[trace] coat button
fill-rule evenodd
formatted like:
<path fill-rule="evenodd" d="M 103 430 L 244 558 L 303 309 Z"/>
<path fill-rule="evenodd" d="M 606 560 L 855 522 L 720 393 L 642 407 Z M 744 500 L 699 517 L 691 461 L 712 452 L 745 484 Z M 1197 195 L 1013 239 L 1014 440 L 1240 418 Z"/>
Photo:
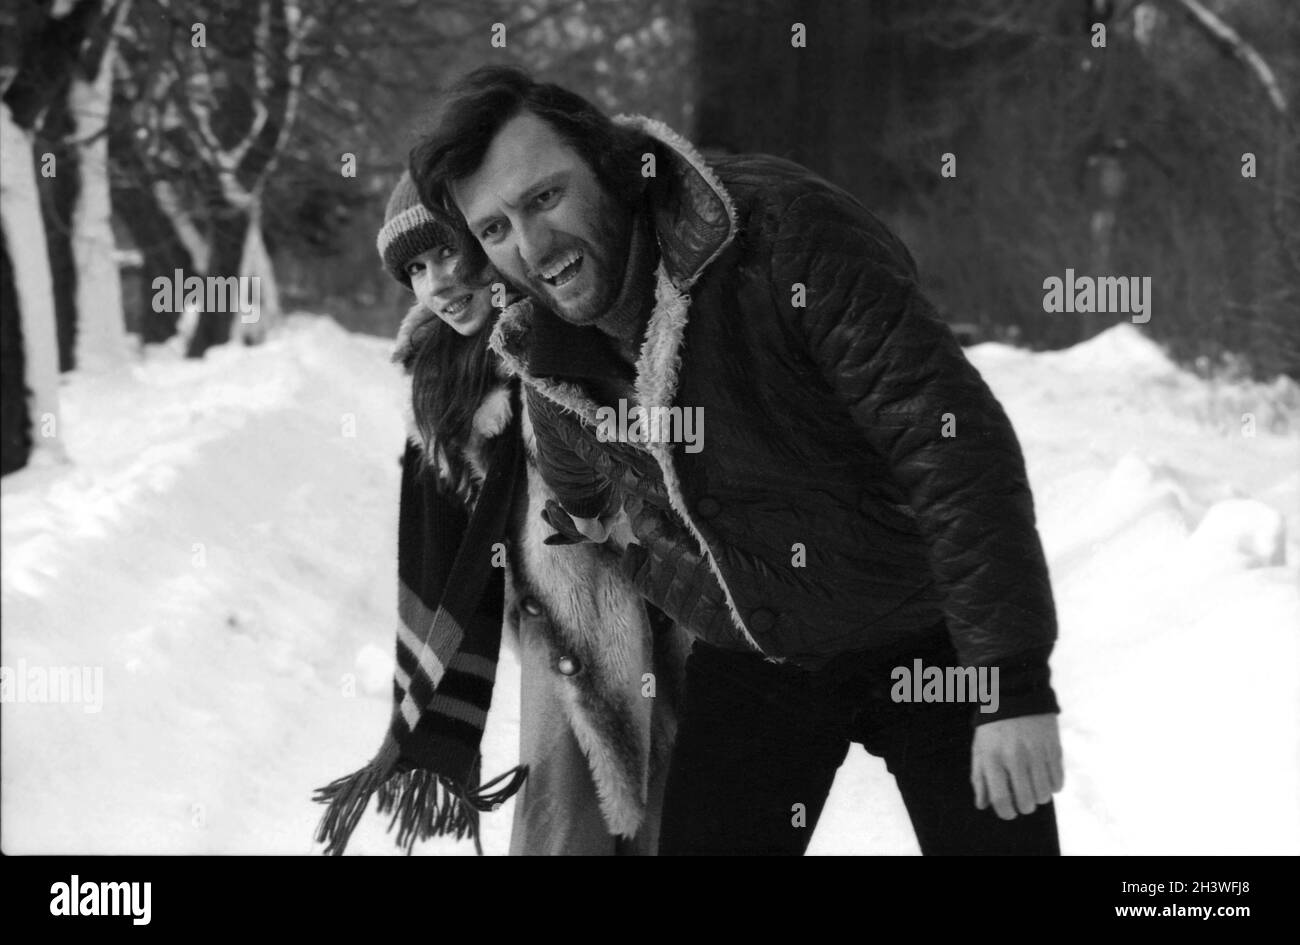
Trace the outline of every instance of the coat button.
<path fill-rule="evenodd" d="M 759 633 L 766 633 L 772 630 L 775 624 L 776 618 L 776 614 L 771 610 L 764 608 L 758 608 L 751 612 L 749 620 L 750 627 L 755 631 Z"/>
<path fill-rule="evenodd" d="M 711 496 L 704 496 L 699 501 L 696 506 L 697 513 L 701 518 L 710 519 L 716 516 L 721 511 L 721 506 L 719 502 Z"/>
<path fill-rule="evenodd" d="M 565 676 L 575 676 L 579 670 L 579 663 L 573 658 L 567 655 L 561 657 L 557 663 L 557 668 L 560 673 Z"/>
<path fill-rule="evenodd" d="M 521 605 L 524 611 L 531 616 L 536 616 L 542 614 L 542 608 L 539 602 L 533 596 L 528 596 L 522 600 Z"/>

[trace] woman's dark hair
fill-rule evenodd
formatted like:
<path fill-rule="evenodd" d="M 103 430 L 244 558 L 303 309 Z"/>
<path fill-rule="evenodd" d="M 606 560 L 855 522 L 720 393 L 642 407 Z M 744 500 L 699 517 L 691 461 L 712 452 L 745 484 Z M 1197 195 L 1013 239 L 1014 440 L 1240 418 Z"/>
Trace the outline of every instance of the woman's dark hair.
<path fill-rule="evenodd" d="M 423 474 L 438 476 L 442 487 L 469 503 L 479 488 L 465 453 L 471 435 L 474 414 L 490 391 L 499 381 L 496 356 L 489 347 L 491 324 L 469 337 L 460 335 L 440 319 L 431 318 L 414 332 L 410 341 L 410 353 L 404 366 L 412 375 L 411 395 L 415 425 L 426 448 Z M 439 475 L 439 470 L 447 470 L 446 476 Z"/>
<path fill-rule="evenodd" d="M 473 289 L 483 288 L 492 282 L 497 276 L 480 244 L 469 231 L 463 217 L 454 207 L 446 208 L 435 205 L 424 209 L 435 219 L 428 236 L 433 242 L 428 245 L 445 244 L 457 254 L 457 262 L 453 270 L 453 277 Z M 398 273 L 399 278 L 410 288 L 410 284 L 404 273 Z M 408 265 L 411 259 L 403 259 L 399 265 Z"/>
<path fill-rule="evenodd" d="M 497 133 L 511 119 L 525 110 L 547 122 L 591 167 L 603 187 L 624 207 L 633 207 L 644 191 L 646 180 L 641 173 L 642 155 L 653 148 L 653 139 L 638 131 L 620 126 L 583 97 L 554 84 L 538 82 L 521 69 L 495 66 L 476 69 L 460 79 L 448 92 L 434 129 L 410 151 L 410 173 L 423 202 L 430 207 L 442 207 L 458 215 L 459 211 L 451 201 L 447 185 L 475 173 Z"/>
<path fill-rule="evenodd" d="M 411 378 L 411 409 L 423 445 L 420 475 L 436 477 L 439 487 L 469 501 L 477 490 L 471 465 L 466 460 L 465 450 L 471 436 L 474 414 L 497 380 L 497 359 L 489 349 L 490 323 L 470 337 L 463 337 L 429 311 L 422 311 L 423 318 L 408 314 L 416 326 L 402 343 L 401 364 Z M 449 246 L 457 255 L 454 279 L 477 294 L 499 277 L 459 214 L 436 207 L 424 207 L 429 215 L 386 241 L 381 251 L 386 265 L 409 290 L 412 286 L 403 268 L 419 254 L 439 246 Z M 398 189 L 390 200 L 389 217 L 404 211 L 402 201 L 409 198 Z"/>

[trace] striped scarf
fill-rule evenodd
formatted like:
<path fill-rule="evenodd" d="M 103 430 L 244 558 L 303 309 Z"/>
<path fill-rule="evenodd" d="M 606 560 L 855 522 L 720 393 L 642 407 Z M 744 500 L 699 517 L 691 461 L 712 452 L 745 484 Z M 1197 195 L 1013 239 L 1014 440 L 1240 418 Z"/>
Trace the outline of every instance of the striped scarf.
<path fill-rule="evenodd" d="M 416 840 L 438 835 L 471 836 L 480 855 L 478 812 L 495 809 L 520 789 L 528 771 L 521 765 L 479 786 L 480 746 L 494 683 L 501 636 L 500 601 L 505 589 L 502 569 L 491 566 L 494 544 L 507 538 L 510 510 L 524 463 L 517 401 L 509 428 L 503 432 L 444 586 L 426 566 L 428 543 L 440 537 L 429 533 L 427 511 L 439 498 L 432 478 L 404 474 L 399 529 L 399 613 L 393 711 L 387 735 L 376 757 L 363 768 L 316 791 L 314 801 L 328 805 L 317 830 L 316 840 L 326 844 L 325 854 L 340 855 L 375 792 L 380 814 L 392 814 L 388 829 L 397 826 L 396 843 L 410 853 Z"/>

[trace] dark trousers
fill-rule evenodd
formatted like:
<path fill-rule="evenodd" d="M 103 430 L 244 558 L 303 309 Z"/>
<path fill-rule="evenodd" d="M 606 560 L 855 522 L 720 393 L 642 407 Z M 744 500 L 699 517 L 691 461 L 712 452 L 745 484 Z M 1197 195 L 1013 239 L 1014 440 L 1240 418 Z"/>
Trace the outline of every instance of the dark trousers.
<path fill-rule="evenodd" d="M 685 699 L 667 784 L 659 855 L 802 855 L 806 850 L 837 771 L 854 740 L 885 761 L 896 781 L 924 855 L 1060 855 L 1055 815 L 1052 804 L 1005 822 L 991 809 L 977 810 L 971 780 L 972 704 L 892 702 L 890 670 L 920 656 L 926 665 L 955 665 L 957 660 L 945 633 L 934 633 L 907 647 L 883 654 L 842 658 L 817 673 L 768 662 L 756 654 L 725 651 L 697 641 L 687 661 Z"/>

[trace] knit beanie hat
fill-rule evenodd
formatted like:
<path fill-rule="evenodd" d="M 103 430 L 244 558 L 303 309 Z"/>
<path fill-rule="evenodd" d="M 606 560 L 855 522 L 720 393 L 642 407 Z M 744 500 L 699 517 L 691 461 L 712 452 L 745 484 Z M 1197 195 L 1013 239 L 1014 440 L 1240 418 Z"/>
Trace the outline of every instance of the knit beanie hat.
<path fill-rule="evenodd" d="M 384 223 L 378 234 L 377 249 L 385 266 L 397 280 L 409 289 L 410 281 L 403 267 L 414 257 L 431 249 L 436 245 L 453 242 L 453 235 L 449 225 L 433 215 L 422 203 L 409 172 L 404 172 L 388 200 Z"/>

